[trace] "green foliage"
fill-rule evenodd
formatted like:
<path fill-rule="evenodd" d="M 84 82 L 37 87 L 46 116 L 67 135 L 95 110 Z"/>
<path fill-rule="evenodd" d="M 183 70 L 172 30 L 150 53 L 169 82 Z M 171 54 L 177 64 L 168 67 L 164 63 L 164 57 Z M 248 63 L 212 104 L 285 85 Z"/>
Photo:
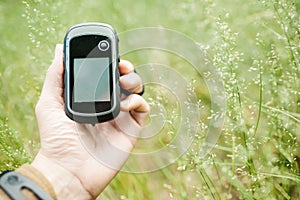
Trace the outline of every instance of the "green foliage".
<path fill-rule="evenodd" d="M 300 3 L 296 0 L 205 0 L 201 1 L 191 0 L 116 1 L 72 0 L 53 1 L 49 0 L 26 0 L 22 1 L 0 1 L 0 31 L 2 35 L 0 53 L 0 152 L 0 170 L 18 166 L 25 162 L 29 162 L 36 151 L 38 144 L 38 131 L 34 115 L 34 106 L 38 98 L 46 71 L 51 61 L 55 44 L 62 43 L 65 31 L 73 24 L 89 21 L 97 21 L 112 24 L 119 33 L 134 28 L 153 26 L 159 26 L 175 30 L 185 34 L 200 44 L 209 56 L 221 75 L 226 95 L 226 114 L 225 123 L 218 143 L 211 154 L 204 159 L 200 159 L 199 150 L 211 119 L 215 114 L 210 109 L 210 94 L 201 76 L 196 73 L 186 61 L 173 55 L 153 51 L 143 52 L 134 52 L 122 57 L 129 59 L 136 65 L 153 62 L 167 64 L 175 69 L 191 83 L 198 99 L 201 116 L 198 133 L 190 150 L 175 163 L 156 172 L 141 174 L 132 174 L 120 173 L 101 195 L 101 199 L 300 199 L 300 149 L 299 145 L 300 121 L 300 47 Z M 168 122 L 160 137 L 152 139 L 150 143 L 146 141 L 140 141 L 137 145 L 137 152 L 148 149 L 164 146 L 176 135 L 172 135 L 176 130 L 180 113 L 173 99 L 163 98 L 171 94 L 160 89 L 156 91 L 154 87 L 147 90 L 145 97 L 152 106 L 159 105 L 167 109 L 165 118 Z"/>
<path fill-rule="evenodd" d="M 18 133 L 17 132 L 10 129 L 7 124 L 7 121 L 3 119 L 0 119 L 0 152 L 1 156 L 0 163 L 0 171 L 2 171 L 10 169 L 14 169 L 18 167 L 22 164 L 31 161 L 32 158 L 24 148 L 22 141 Z"/>

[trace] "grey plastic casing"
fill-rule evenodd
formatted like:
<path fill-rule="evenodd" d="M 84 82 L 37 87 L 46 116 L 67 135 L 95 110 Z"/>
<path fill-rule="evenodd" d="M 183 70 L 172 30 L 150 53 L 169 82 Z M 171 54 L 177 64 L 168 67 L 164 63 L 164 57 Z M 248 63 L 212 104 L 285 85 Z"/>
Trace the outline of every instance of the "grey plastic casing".
<path fill-rule="evenodd" d="M 115 30 L 111 26 L 107 24 L 99 23 L 83 23 L 71 27 L 66 34 L 64 41 L 64 87 L 65 109 L 66 115 L 73 120 L 80 123 L 88 123 L 93 124 L 108 121 L 115 118 L 119 114 L 120 110 L 120 96 L 119 75 L 118 64 L 120 60 L 118 50 L 118 42 L 119 40 Z M 70 102 L 72 102 L 71 92 L 69 87 L 71 83 L 70 76 L 73 76 L 70 73 L 70 55 L 70 42 L 73 38 L 85 35 L 100 35 L 108 37 L 111 41 L 112 55 L 111 53 L 112 59 L 112 79 L 113 77 L 112 94 L 113 104 L 110 110 L 102 112 L 88 113 L 84 113 L 78 112 L 72 109 Z"/>

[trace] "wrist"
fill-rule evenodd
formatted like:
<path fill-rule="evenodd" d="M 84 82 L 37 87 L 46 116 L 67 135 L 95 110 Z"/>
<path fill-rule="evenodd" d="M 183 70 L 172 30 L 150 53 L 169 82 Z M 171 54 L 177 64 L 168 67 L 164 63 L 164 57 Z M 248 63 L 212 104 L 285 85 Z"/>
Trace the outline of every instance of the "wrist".
<path fill-rule="evenodd" d="M 31 165 L 41 172 L 48 180 L 51 183 L 54 190 L 58 199 L 92 199 L 90 194 L 89 193 L 83 186 L 79 179 L 74 175 L 63 167 L 58 164 L 50 159 L 43 155 L 39 152 L 37 156 L 35 158 Z"/>

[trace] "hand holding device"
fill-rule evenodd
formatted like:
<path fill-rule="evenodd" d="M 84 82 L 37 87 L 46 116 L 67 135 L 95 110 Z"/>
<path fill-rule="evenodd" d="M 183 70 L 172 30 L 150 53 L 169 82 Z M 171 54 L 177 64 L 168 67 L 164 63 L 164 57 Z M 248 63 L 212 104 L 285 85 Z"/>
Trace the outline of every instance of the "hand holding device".
<path fill-rule="evenodd" d="M 104 140 L 126 152 L 131 152 L 137 139 L 122 131 L 130 129 L 134 132 L 138 133 L 141 129 L 142 125 L 145 121 L 150 108 L 146 101 L 137 93 L 142 91 L 136 88 L 141 88 L 142 82 L 138 75 L 134 73 L 133 65 L 127 61 L 121 61 L 118 67 L 121 75 L 120 84 L 123 88 L 131 91 L 134 93 L 121 100 L 120 109 L 121 114 L 115 119 L 104 123 L 100 123 L 93 126 L 89 124 L 78 124 L 66 116 L 64 108 L 65 104 L 63 94 L 63 75 L 64 71 L 63 64 L 63 52 L 62 45 L 57 45 L 53 62 L 48 70 L 41 95 L 36 107 L 36 114 L 39 127 L 41 142 L 41 148 L 32 165 L 44 174 L 52 184 L 59 199 L 87 199 L 96 198 L 100 193 L 109 183 L 117 173 L 119 169 L 113 169 L 106 165 L 95 160 L 94 156 L 90 154 L 82 143 L 80 135 L 86 137 L 86 140 L 91 142 L 89 147 L 95 147 L 99 151 L 104 152 L 110 152 L 102 144 Z M 109 159 L 116 159 L 122 163 L 126 161 L 127 157 L 121 158 L 110 155 Z M 102 140 L 95 140 L 93 139 L 101 136 Z M 121 123 L 116 124 L 115 120 Z M 122 125 L 126 127 L 119 127 Z"/>

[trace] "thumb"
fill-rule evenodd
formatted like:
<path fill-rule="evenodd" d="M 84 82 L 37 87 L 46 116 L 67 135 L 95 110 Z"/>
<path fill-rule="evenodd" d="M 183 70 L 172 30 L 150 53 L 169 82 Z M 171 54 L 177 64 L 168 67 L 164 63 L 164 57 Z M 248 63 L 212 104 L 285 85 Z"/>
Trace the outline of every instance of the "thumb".
<path fill-rule="evenodd" d="M 63 45 L 61 44 L 57 44 L 55 50 L 55 55 L 53 61 L 48 70 L 46 76 L 44 84 L 42 91 L 41 96 L 42 99 L 47 98 L 45 99 L 50 99 L 58 101 L 63 104 L 63 96 L 62 98 L 63 92 Z"/>

